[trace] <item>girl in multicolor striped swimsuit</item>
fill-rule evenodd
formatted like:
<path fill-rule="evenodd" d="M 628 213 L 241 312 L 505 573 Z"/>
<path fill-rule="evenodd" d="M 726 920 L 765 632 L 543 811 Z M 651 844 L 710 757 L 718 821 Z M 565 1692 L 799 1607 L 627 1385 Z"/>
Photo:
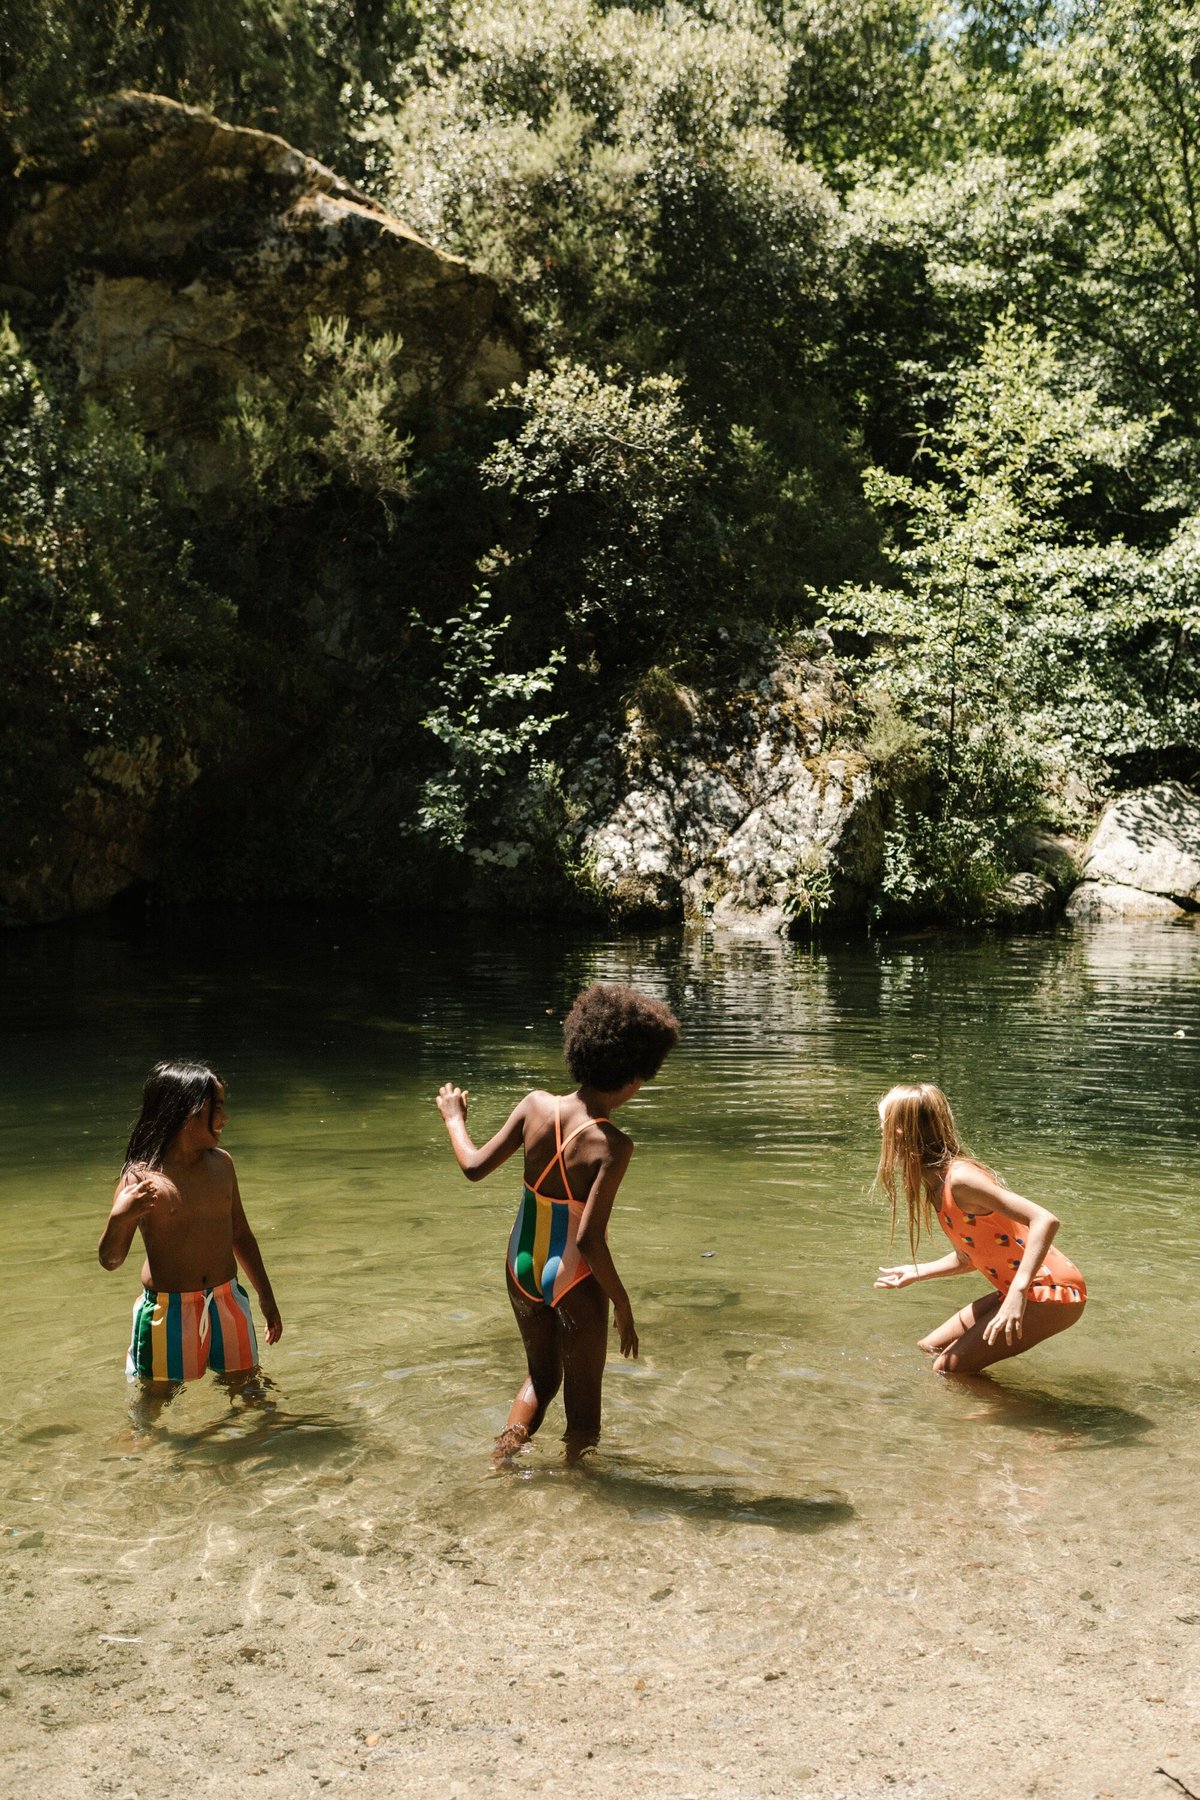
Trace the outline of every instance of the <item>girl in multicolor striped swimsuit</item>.
<path fill-rule="evenodd" d="M 630 1139 L 613 1125 L 610 1116 L 656 1074 L 678 1036 L 678 1024 L 665 1006 L 621 985 L 596 983 L 577 998 L 564 1027 L 564 1056 L 578 1091 L 564 1098 L 539 1091 L 527 1094 L 492 1140 L 476 1149 L 467 1128 L 467 1092 L 447 1082 L 436 1097 L 459 1166 L 470 1181 L 486 1176 L 520 1149 L 524 1159 L 524 1183 L 508 1249 L 505 1281 L 526 1354 L 527 1376 L 514 1399 L 493 1459 L 498 1466 L 534 1435 L 560 1385 L 564 1394 L 567 1454 L 572 1460 L 598 1441 L 609 1302 L 623 1356 L 637 1357 L 638 1341 L 631 1305 L 605 1240 L 609 1214 L 634 1150 Z"/>
<path fill-rule="evenodd" d="M 932 1083 L 893 1087 L 879 1103 L 882 1149 L 877 1177 L 891 1201 L 894 1233 L 897 1208 L 897 1170 L 901 1171 L 907 1204 L 911 1264 L 880 1269 L 875 1288 L 900 1289 L 921 1281 L 975 1269 L 990 1282 L 990 1292 L 960 1310 L 920 1341 L 920 1348 L 934 1357 L 934 1368 L 941 1373 L 976 1373 L 1070 1327 L 1082 1316 L 1087 1298 L 1086 1284 L 1078 1268 L 1053 1244 L 1060 1222 L 1054 1214 L 1009 1189 L 963 1150 L 946 1096 Z M 932 1211 L 953 1246 L 951 1254 L 927 1264 L 915 1261 L 922 1224 L 930 1228 Z"/>
<path fill-rule="evenodd" d="M 232 1160 L 219 1144 L 227 1118 L 224 1085 L 211 1069 L 195 1064 L 161 1063 L 151 1070 L 99 1250 L 99 1259 L 107 1270 L 121 1267 L 139 1228 L 145 1244 L 141 1294 L 135 1304 L 126 1375 L 141 1385 L 134 1409 L 135 1426 L 148 1427 L 182 1383 L 214 1369 L 232 1390 L 244 1393 L 258 1368 L 258 1349 L 248 1296 L 237 1278 L 239 1262 L 258 1295 L 271 1345 L 282 1335 L 282 1324 L 259 1248 L 245 1217 Z"/>

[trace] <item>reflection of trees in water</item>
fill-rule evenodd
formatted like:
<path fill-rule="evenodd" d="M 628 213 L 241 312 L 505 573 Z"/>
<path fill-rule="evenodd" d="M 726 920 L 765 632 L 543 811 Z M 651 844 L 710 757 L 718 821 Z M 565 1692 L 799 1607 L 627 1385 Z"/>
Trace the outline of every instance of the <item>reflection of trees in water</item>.
<path fill-rule="evenodd" d="M 969 1139 L 1001 1159 L 1008 1143 L 1118 1150 L 1166 1123 L 1173 1134 L 1200 1123 L 1200 1084 L 1188 1078 L 1200 1032 L 1192 929 L 1100 927 L 1031 938 L 957 940 L 934 934 L 808 949 L 784 942 L 686 928 L 601 937 L 508 919 L 400 921 L 325 912 L 291 915 L 185 914 L 122 937 L 105 923 L 8 939 L 2 948 L 10 1022 L 24 1052 L 0 1101 L 5 1116 L 78 1117 L 112 1132 L 114 1158 L 150 1060 L 179 1051 L 208 1057 L 229 1076 L 236 1107 L 348 1112 L 455 1077 L 475 1086 L 482 1127 L 529 1085 L 561 1085 L 560 1020 L 575 993 L 594 978 L 627 980 L 669 1001 L 684 1023 L 684 1039 L 668 1070 L 679 1140 L 710 1135 L 728 1145 L 852 1147 L 869 1160 L 873 1147 L 872 1099 L 892 1080 L 930 1076 L 950 1091 Z"/>

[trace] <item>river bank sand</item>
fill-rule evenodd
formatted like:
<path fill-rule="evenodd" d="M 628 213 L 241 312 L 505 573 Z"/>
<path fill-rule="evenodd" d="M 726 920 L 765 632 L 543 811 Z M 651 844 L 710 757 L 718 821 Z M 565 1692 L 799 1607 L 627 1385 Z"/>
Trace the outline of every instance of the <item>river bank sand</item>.
<path fill-rule="evenodd" d="M 1066 1456 L 1040 1459 L 1036 1481 L 1023 1483 L 1019 1456 L 980 1470 L 991 1504 L 960 1519 L 934 1495 L 885 1520 L 834 1496 L 748 1499 L 731 1486 L 641 1481 L 612 1468 L 582 1478 L 557 1472 L 541 1446 L 520 1474 L 429 1492 L 414 1517 L 397 1459 L 395 1515 L 360 1516 L 353 1478 L 332 1475 L 320 1505 L 288 1512 L 288 1489 L 213 1468 L 209 1493 L 187 1486 L 162 1537 L 9 1526 L 3 1559 L 3 1792 L 46 1796 L 246 1793 L 272 1800 L 307 1794 L 690 1796 L 1007 1800 L 1009 1796 L 1151 1800 L 1200 1788 L 1200 1610 L 1191 1551 L 1164 1568 L 1168 1546 L 1112 1520 L 1098 1537 L 1084 1501 L 1067 1503 Z"/>

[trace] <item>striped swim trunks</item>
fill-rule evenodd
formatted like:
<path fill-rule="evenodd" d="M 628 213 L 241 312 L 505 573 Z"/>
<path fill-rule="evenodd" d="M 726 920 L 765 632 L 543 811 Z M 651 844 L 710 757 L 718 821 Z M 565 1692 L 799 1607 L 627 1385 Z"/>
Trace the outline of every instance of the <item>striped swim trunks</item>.
<path fill-rule="evenodd" d="M 217 1287 L 182 1293 L 158 1293 L 146 1287 L 133 1306 L 132 1336 L 126 1364 L 127 1377 L 178 1382 L 197 1379 L 209 1368 L 219 1372 L 246 1372 L 258 1366 L 258 1349 L 248 1296 L 236 1278 Z"/>

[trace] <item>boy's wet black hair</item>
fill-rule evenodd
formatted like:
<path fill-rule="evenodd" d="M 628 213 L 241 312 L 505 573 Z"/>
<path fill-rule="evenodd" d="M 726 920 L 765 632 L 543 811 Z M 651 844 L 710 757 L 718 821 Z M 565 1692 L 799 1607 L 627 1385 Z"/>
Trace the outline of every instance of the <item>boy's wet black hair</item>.
<path fill-rule="evenodd" d="M 124 1164 L 125 1169 L 136 1163 L 160 1170 L 170 1145 L 189 1118 L 212 1107 L 224 1085 L 216 1073 L 204 1065 L 180 1062 L 161 1062 L 152 1069 L 145 1082 L 141 1112 L 130 1137 Z"/>
<path fill-rule="evenodd" d="M 564 1025 L 564 1056 L 570 1073 L 577 1083 L 611 1094 L 635 1079 L 651 1080 L 679 1038 L 679 1024 L 665 1005 L 621 984 L 595 983 L 578 996 Z"/>

